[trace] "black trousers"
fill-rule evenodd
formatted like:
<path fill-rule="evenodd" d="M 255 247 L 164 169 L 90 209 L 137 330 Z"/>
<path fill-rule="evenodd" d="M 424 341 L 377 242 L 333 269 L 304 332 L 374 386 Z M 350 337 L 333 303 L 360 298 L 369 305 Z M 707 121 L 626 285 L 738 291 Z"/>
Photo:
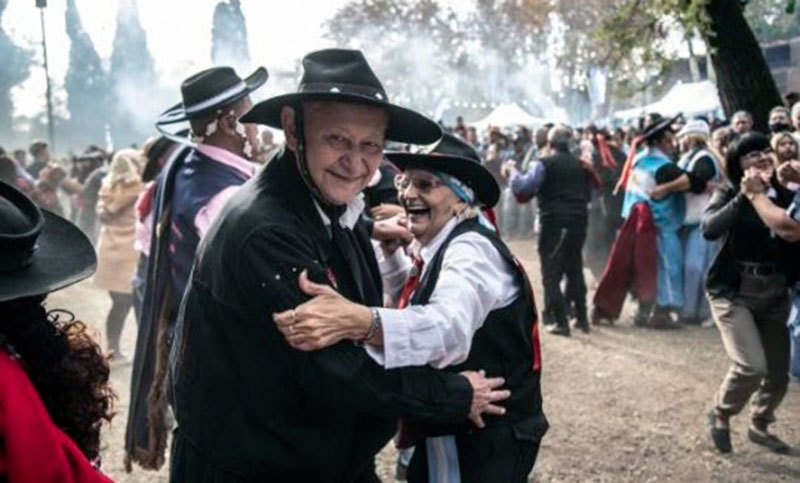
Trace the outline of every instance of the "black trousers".
<path fill-rule="evenodd" d="M 512 427 L 504 425 L 486 428 L 468 435 L 456 436 L 456 442 L 461 480 L 462 483 L 509 482 L 507 483 L 526 482 L 534 466 L 538 454 L 540 442 L 539 438 L 521 438 Z M 428 463 L 426 447 L 424 441 L 417 445 L 410 463 L 407 475 L 409 483 L 428 483 Z"/>
<path fill-rule="evenodd" d="M 583 272 L 583 260 L 582 251 L 586 238 L 587 220 L 579 219 L 561 219 L 543 220 L 538 245 L 544 289 L 545 305 L 553 321 L 560 325 L 568 325 L 568 304 L 573 304 L 579 318 L 586 316 L 586 296 L 587 290 Z M 561 282 L 565 276 L 567 280 L 566 287 L 566 294 L 562 293 Z"/>

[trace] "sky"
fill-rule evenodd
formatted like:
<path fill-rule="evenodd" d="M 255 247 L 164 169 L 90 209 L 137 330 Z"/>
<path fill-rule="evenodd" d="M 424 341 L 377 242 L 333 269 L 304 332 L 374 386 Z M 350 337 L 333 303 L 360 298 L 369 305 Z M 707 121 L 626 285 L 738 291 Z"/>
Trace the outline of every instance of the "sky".
<path fill-rule="evenodd" d="M 348 0 L 240 0 L 247 23 L 252 65 L 265 65 L 269 69 L 291 69 L 304 54 L 317 49 L 332 46 L 330 41 L 323 39 L 322 24 L 336 12 Z M 156 68 L 166 85 L 175 84 L 177 101 L 179 95 L 178 86 L 181 80 L 192 73 L 210 65 L 211 31 L 213 11 L 219 0 L 137 0 L 140 22 L 147 33 L 149 49 L 156 63 Z M 44 12 L 50 71 L 56 97 L 65 97 L 61 88 L 68 64 L 69 42 L 65 29 L 64 15 L 66 0 L 49 0 Z M 129 0 L 76 0 L 84 28 L 90 35 L 100 56 L 107 62 L 110 57 L 116 24 L 116 14 L 119 2 Z M 11 0 L 3 16 L 3 27 L 16 43 L 35 48 L 41 64 L 41 37 L 40 16 L 34 0 Z M 16 115 L 30 115 L 43 111 L 45 104 L 45 77 L 43 67 L 32 68 L 31 77 L 12 92 Z M 269 83 L 264 90 L 265 95 L 271 94 Z"/>

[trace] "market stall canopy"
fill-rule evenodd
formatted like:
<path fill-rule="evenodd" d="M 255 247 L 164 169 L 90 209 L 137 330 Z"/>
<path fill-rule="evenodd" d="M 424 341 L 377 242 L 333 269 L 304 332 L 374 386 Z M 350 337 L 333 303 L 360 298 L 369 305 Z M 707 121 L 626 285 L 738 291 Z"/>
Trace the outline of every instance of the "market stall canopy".
<path fill-rule="evenodd" d="M 632 119 L 653 112 L 657 112 L 665 116 L 672 116 L 682 112 L 687 116 L 709 113 L 721 109 L 721 105 L 717 88 L 713 82 L 706 80 L 693 83 L 679 83 L 673 86 L 659 101 L 645 106 L 618 111 L 614 114 L 614 118 L 625 119 Z"/>
<path fill-rule="evenodd" d="M 510 103 L 497 106 L 489 115 L 482 119 L 469 124 L 479 130 L 485 130 L 490 126 L 507 127 L 521 125 L 528 127 L 540 126 L 546 123 L 546 120 L 532 115 L 523 109 L 517 103 Z"/>

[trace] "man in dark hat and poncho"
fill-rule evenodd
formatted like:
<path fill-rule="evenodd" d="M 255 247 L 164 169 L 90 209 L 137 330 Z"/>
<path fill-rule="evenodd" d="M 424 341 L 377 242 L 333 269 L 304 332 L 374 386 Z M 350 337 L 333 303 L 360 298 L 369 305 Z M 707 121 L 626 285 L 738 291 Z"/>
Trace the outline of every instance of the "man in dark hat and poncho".
<path fill-rule="evenodd" d="M 460 423 L 469 417 L 476 418 L 492 403 L 508 396 L 507 392 L 494 390 L 503 379 L 487 379 L 473 371 L 461 375 L 417 367 L 386 371 L 352 342 L 345 341 L 309 354 L 291 349 L 272 321 L 272 314 L 288 310 L 309 298 L 299 290 L 298 277 L 305 270 L 312 281 L 331 285 L 350 300 L 369 306 L 382 306 L 381 278 L 366 226 L 360 221 L 364 203 L 358 193 L 368 184 L 381 162 L 385 140 L 419 144 L 433 143 L 442 135 L 438 126 L 424 116 L 392 104 L 360 51 L 332 49 L 311 53 L 303 59 L 304 74 L 297 92 L 263 101 L 242 119 L 284 129 L 287 148 L 233 196 L 202 242 L 182 306 L 171 359 L 171 373 L 177 423 L 172 454 L 171 481 L 377 481 L 370 469 L 374 456 L 396 431 L 396 418 Z"/>
<path fill-rule="evenodd" d="M 188 279 L 198 244 L 225 203 L 239 187 L 255 173 L 255 165 L 249 161 L 258 153 L 258 133 L 255 125 L 246 125 L 239 122 L 240 117 L 253 106 L 249 94 L 266 82 L 269 73 L 262 67 L 243 80 L 229 67 L 214 67 L 200 72 L 186 79 L 181 86 L 183 101 L 161 115 L 156 124 L 161 131 L 163 126 L 188 121 L 195 143 L 191 149 L 177 150 L 157 181 L 151 245 L 131 384 L 131 398 L 126 435 L 126 470 L 131 471 L 131 460 L 148 469 L 158 469 L 163 464 L 167 436 L 165 385 L 168 355 L 178 307 Z M 189 141 L 166 133 L 170 138 L 185 143 Z"/>

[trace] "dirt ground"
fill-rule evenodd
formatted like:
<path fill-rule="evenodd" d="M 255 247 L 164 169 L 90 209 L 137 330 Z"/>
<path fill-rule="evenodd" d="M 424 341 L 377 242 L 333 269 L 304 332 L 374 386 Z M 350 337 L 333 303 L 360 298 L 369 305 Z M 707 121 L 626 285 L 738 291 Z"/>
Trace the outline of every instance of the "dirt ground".
<path fill-rule="evenodd" d="M 710 481 L 740 482 L 767 481 L 800 481 L 800 384 L 793 382 L 777 416 L 776 433 L 796 448 L 790 456 L 774 455 L 750 444 L 746 439 L 747 417 L 743 414 L 732 421 L 734 455 L 720 456 L 714 452 L 708 438 L 704 414 L 729 365 L 715 328 L 688 328 L 678 331 L 662 332 L 632 327 L 629 317 L 622 317 L 616 326 L 596 328 L 589 336 L 574 332 L 570 339 L 543 334 L 543 392 L 546 414 L 552 426 L 543 441 L 536 466 L 529 481 L 544 482 L 668 481 L 683 482 Z M 136 470 L 131 474 L 124 473 L 122 459 L 131 366 L 120 366 L 112 371 L 113 384 L 118 396 L 116 417 L 104 431 L 103 469 L 118 482 L 167 482 L 167 467 L 156 473 Z M 104 319 L 110 304 L 108 297 L 89 282 L 83 283 L 51 296 L 48 305 L 72 310 L 78 317 L 96 327 L 100 338 L 104 340 Z M 532 241 L 511 242 L 512 249 L 525 263 L 536 286 L 537 300 L 541 301 L 541 287 L 537 255 Z M 384 481 L 393 482 L 395 454 L 391 444 L 379 456 L 379 472 Z M 122 350 L 132 356 L 136 335 L 132 314 L 124 330 Z"/>

